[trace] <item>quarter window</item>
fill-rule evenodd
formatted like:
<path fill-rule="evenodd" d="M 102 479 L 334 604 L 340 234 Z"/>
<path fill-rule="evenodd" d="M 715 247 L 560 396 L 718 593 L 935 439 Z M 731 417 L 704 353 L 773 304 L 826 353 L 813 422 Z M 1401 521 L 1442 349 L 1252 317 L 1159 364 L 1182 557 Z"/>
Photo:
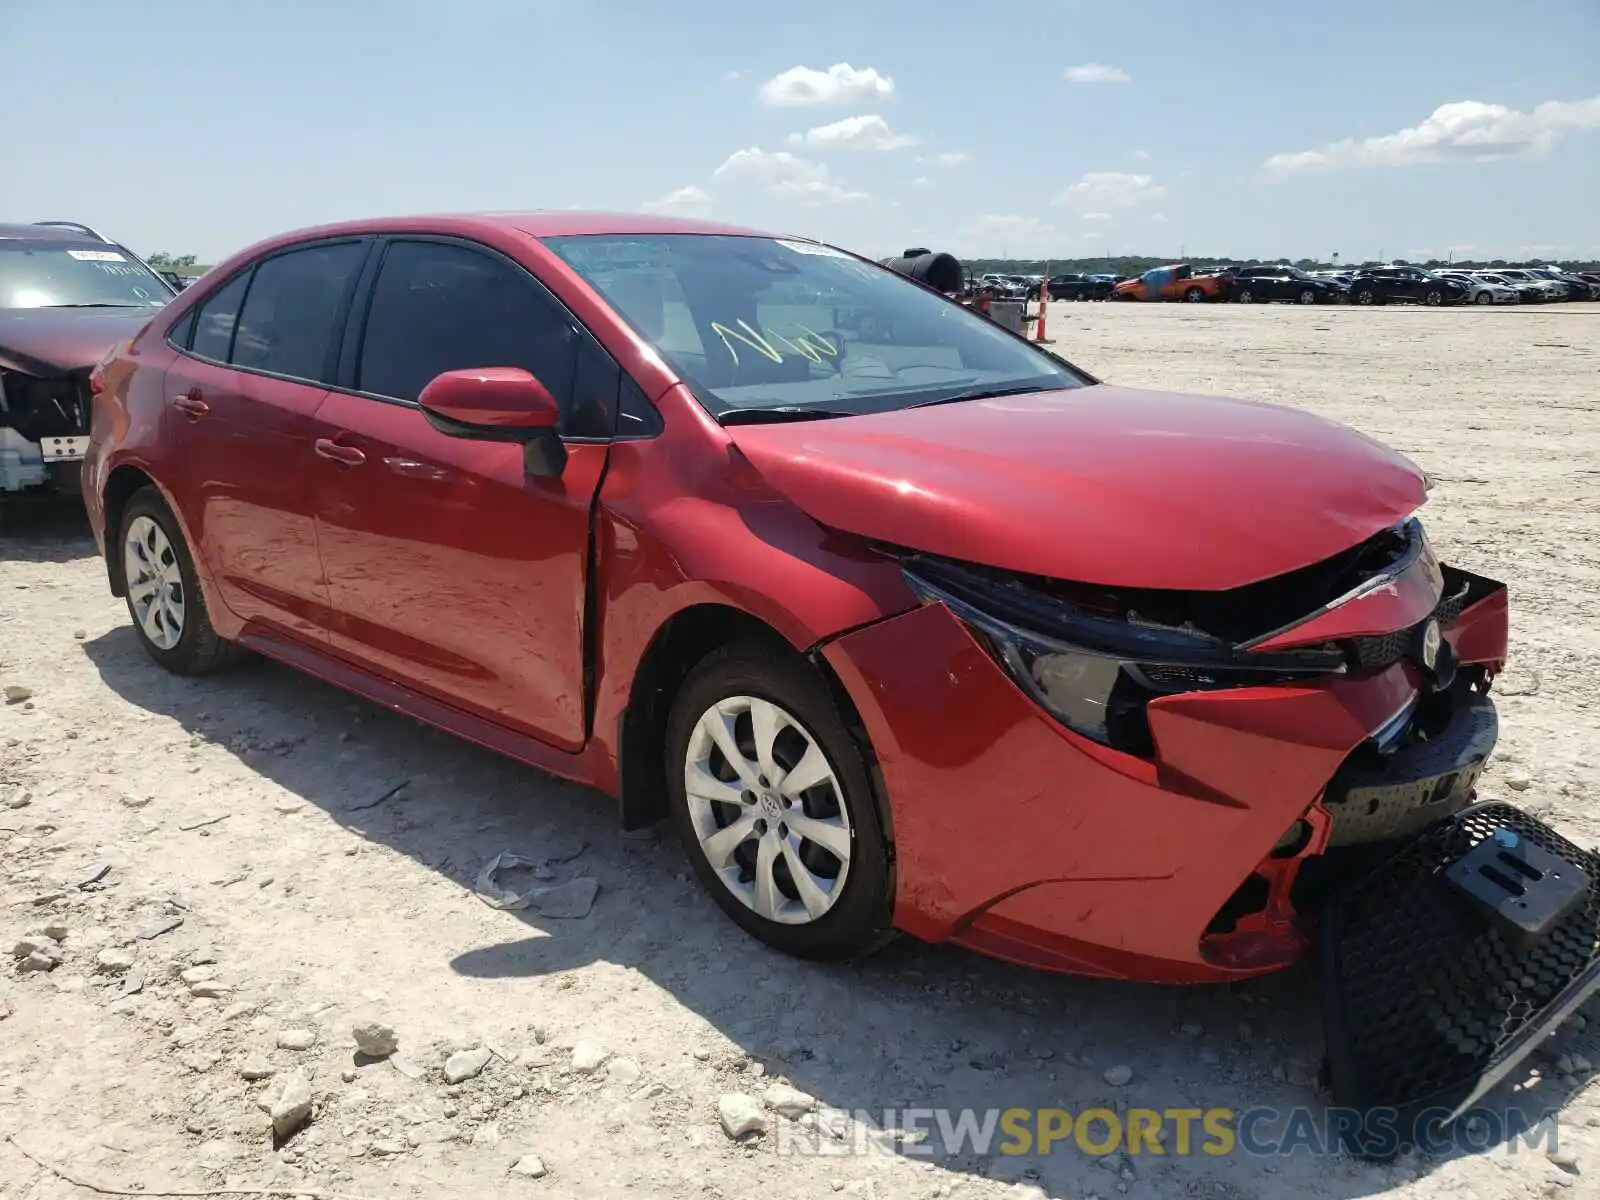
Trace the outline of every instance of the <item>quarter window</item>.
<path fill-rule="evenodd" d="M 365 248 L 362 243 L 346 242 L 302 248 L 273 256 L 258 264 L 240 316 L 231 359 L 234 365 L 312 381 L 330 381 L 330 351 L 335 344 L 340 308 L 353 276 L 359 269 Z"/>
<path fill-rule="evenodd" d="M 190 348 L 195 355 L 218 362 L 227 362 L 241 303 L 249 280 L 249 271 L 244 271 L 199 305 Z"/>

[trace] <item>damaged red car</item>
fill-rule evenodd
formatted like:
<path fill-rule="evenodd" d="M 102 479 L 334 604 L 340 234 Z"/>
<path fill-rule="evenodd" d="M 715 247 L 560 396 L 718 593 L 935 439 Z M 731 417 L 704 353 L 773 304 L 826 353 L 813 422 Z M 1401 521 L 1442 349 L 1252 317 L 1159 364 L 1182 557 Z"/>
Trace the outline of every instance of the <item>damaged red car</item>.
<path fill-rule="evenodd" d="M 1345 1093 L 1403 1088 L 1388 1077 L 1393 994 L 1435 994 L 1459 972 L 1481 997 L 1424 1082 L 1468 1072 L 1479 1086 L 1595 984 L 1593 862 L 1519 811 L 1471 804 L 1497 729 L 1491 686 L 1508 653 L 1505 587 L 1438 560 L 1418 519 L 1429 481 L 1413 462 L 1355 431 L 1293 408 L 1112 387 L 872 261 L 811 241 L 662 218 L 545 214 L 374 220 L 299 232 L 244 251 L 179 297 L 99 367 L 85 493 L 110 578 L 151 658 L 179 674 L 207 671 L 250 649 L 616 798 L 624 826 L 671 821 L 709 894 L 747 932 L 791 954 L 837 959 L 873 949 L 895 930 L 1049 970 L 1148 981 L 1224 981 L 1287 967 L 1321 944 L 1338 1019 L 1354 1027 L 1332 1065 Z M 1526 934 L 1526 951 L 1562 965 L 1530 991 L 1489 951 Z M 1502 983 L 1517 993 L 1518 1021 L 1496 1023 Z"/>

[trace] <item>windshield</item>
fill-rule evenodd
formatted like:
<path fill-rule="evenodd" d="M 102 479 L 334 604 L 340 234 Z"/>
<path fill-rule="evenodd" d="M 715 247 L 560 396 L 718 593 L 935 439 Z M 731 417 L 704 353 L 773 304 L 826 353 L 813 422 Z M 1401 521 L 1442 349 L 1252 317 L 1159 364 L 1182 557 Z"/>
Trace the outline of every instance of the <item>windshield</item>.
<path fill-rule="evenodd" d="M 734 235 L 666 234 L 662 235 L 583 235 L 546 238 L 542 241 L 599 292 L 719 418 L 740 410 L 801 409 L 825 415 L 877 412 L 989 393 L 1071 388 L 1087 382 L 1064 364 L 1020 341 L 988 320 L 888 270 L 814 243 Z"/>
<path fill-rule="evenodd" d="M 173 296 L 170 287 L 130 256 L 112 245 L 79 240 L 0 240 L 0 308 L 97 307 L 160 308 Z"/>

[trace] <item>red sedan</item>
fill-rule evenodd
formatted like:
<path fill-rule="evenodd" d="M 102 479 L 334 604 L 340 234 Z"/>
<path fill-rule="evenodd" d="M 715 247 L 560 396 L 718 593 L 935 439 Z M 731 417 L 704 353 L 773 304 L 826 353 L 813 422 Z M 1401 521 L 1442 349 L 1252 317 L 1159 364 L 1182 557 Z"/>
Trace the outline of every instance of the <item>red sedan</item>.
<path fill-rule="evenodd" d="M 861 954 L 897 930 L 1047 969 L 1146 980 L 1220 980 L 1278 969 L 1304 955 L 1319 905 L 1371 848 L 1391 848 L 1466 805 L 1497 733 L 1489 686 L 1506 659 L 1507 595 L 1499 583 L 1438 563 L 1416 518 L 1428 481 L 1412 462 L 1360 434 L 1293 408 L 1114 388 L 881 266 L 822 244 L 687 221 L 565 213 L 373 220 L 294 233 L 244 251 L 184 293 L 99 366 L 84 492 L 111 579 L 152 659 L 178 674 L 205 673 L 249 649 L 616 798 L 624 826 L 671 820 L 709 893 L 743 929 L 787 952 L 824 959 Z"/>

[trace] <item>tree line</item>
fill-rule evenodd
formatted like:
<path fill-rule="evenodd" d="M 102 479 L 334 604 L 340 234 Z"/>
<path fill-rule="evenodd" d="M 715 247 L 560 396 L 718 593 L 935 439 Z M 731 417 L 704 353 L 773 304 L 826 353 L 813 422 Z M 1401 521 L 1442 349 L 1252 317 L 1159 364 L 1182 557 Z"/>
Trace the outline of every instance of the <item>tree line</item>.
<path fill-rule="evenodd" d="M 1600 270 L 1600 264 L 1594 261 L 1529 259 L 1525 260 L 1430 259 L 1424 262 L 1413 262 L 1403 259 L 1336 263 L 1305 258 L 1297 260 L 1191 256 L 1186 261 L 1199 265 L 1229 265 L 1241 267 L 1279 265 L 1290 265 L 1303 270 L 1352 269 L 1394 264 L 1418 266 L 1425 269 L 1494 270 L 1510 267 L 1551 266 L 1566 270 Z M 1154 268 L 1171 264 L 1176 260 L 1170 257 L 1125 256 L 1041 260 L 973 258 L 962 260 L 968 274 L 1034 275 L 1070 273 L 1103 274 L 1134 277 Z"/>

